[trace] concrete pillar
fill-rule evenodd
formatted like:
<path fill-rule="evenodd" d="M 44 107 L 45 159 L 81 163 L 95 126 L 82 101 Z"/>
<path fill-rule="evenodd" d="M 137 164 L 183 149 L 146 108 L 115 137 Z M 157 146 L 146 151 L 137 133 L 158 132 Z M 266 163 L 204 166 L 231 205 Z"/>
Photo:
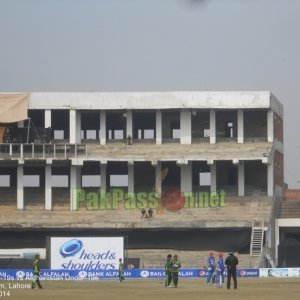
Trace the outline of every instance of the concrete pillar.
<path fill-rule="evenodd" d="M 45 209 L 48 210 L 52 210 L 52 190 L 51 173 L 51 165 L 46 165 L 45 168 Z"/>
<path fill-rule="evenodd" d="M 267 188 L 268 192 L 268 196 L 273 196 L 274 190 L 274 164 L 272 163 L 267 165 L 267 173 L 268 181 L 267 179 L 268 183 L 266 184 L 268 184 Z"/>
<path fill-rule="evenodd" d="M 18 164 L 17 169 L 17 209 L 24 209 L 24 191 L 23 172 L 23 165 Z"/>
<path fill-rule="evenodd" d="M 159 110 L 157 110 L 156 113 L 156 144 L 162 144 L 162 112 Z"/>
<path fill-rule="evenodd" d="M 217 181 L 216 166 L 216 162 L 214 162 L 214 163 L 210 165 L 211 177 L 211 192 L 216 192 L 217 190 Z"/>
<path fill-rule="evenodd" d="M 269 111 L 268 109 L 267 120 L 267 126 L 268 138 L 268 142 L 273 142 L 274 138 L 274 112 L 270 109 Z"/>
<path fill-rule="evenodd" d="M 75 128 L 76 132 L 76 143 L 81 143 L 81 113 L 80 111 L 76 111 L 76 130 Z"/>
<path fill-rule="evenodd" d="M 72 165 L 70 168 L 70 210 L 74 210 L 74 203 L 76 203 L 75 194 L 76 196 L 75 190 L 81 188 L 81 166 Z"/>
<path fill-rule="evenodd" d="M 274 258 L 276 266 L 278 266 L 278 248 L 280 244 L 280 228 L 278 223 L 278 219 L 275 219 L 275 248 L 274 246 L 275 250 L 275 256 Z"/>
<path fill-rule="evenodd" d="M 101 189 L 105 190 L 107 189 L 106 174 L 107 169 L 107 165 L 106 163 L 102 163 L 101 161 L 100 167 L 101 183 Z"/>
<path fill-rule="evenodd" d="M 210 110 L 210 143 L 212 144 L 216 143 L 216 111 L 214 110 Z"/>
<path fill-rule="evenodd" d="M 106 143 L 106 111 L 101 111 L 100 114 L 100 143 L 101 145 L 105 145 Z"/>
<path fill-rule="evenodd" d="M 133 139 L 133 122 L 132 111 L 130 110 L 128 110 L 126 114 L 126 135 L 125 139 L 129 134 Z"/>
<path fill-rule="evenodd" d="M 245 196 L 245 182 L 244 161 L 240 161 L 238 165 L 238 196 Z"/>
<path fill-rule="evenodd" d="M 155 192 L 157 192 L 159 198 L 161 196 L 161 192 L 162 188 L 161 180 L 159 180 L 161 172 L 161 162 L 159 161 L 157 161 L 157 164 L 155 166 Z"/>
<path fill-rule="evenodd" d="M 132 161 L 128 161 L 128 192 L 134 192 L 134 162 Z"/>
<path fill-rule="evenodd" d="M 51 119 L 51 110 L 45 110 L 45 128 L 51 127 L 52 126 Z"/>
<path fill-rule="evenodd" d="M 183 144 L 191 144 L 192 142 L 192 131 L 191 112 L 187 110 L 184 110 L 180 112 L 180 143 Z"/>
<path fill-rule="evenodd" d="M 72 144 L 76 143 L 76 110 L 72 109 L 69 112 L 69 142 Z"/>
<path fill-rule="evenodd" d="M 181 164 L 180 169 L 181 167 L 181 192 L 192 192 L 192 171 L 191 162 L 188 162 L 188 164 Z"/>
<path fill-rule="evenodd" d="M 80 111 L 77 111 L 73 109 L 71 109 L 69 113 L 70 118 L 69 123 L 70 130 L 69 135 L 69 141 L 71 144 L 80 143 L 81 143 L 81 115 Z"/>
<path fill-rule="evenodd" d="M 237 129 L 237 142 L 240 143 L 244 143 L 244 111 L 240 109 L 237 114 L 237 124 L 238 122 Z"/>

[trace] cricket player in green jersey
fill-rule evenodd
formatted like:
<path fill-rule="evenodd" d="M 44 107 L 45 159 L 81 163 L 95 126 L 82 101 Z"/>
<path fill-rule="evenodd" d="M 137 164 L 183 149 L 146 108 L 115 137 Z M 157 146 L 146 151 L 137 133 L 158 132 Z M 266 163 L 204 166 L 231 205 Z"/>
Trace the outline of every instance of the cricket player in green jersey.
<path fill-rule="evenodd" d="M 124 271 L 124 265 L 121 258 L 119 260 L 119 264 L 118 275 L 119 281 L 120 283 L 126 279 L 123 277 Z"/>
<path fill-rule="evenodd" d="M 173 257 L 173 259 L 171 265 L 172 277 L 174 288 L 177 288 L 178 284 L 178 279 L 179 269 L 181 268 L 181 264 L 179 259 L 177 255 L 175 254 Z"/>
<path fill-rule="evenodd" d="M 33 264 L 33 274 L 32 285 L 32 289 L 38 288 L 42 289 L 43 288 L 40 283 L 39 279 L 40 273 L 40 269 L 39 262 L 40 256 L 38 255 L 36 255 Z"/>
<path fill-rule="evenodd" d="M 172 256 L 173 255 L 169 254 L 167 255 L 167 259 L 165 263 L 165 287 L 171 287 L 172 277 Z"/>

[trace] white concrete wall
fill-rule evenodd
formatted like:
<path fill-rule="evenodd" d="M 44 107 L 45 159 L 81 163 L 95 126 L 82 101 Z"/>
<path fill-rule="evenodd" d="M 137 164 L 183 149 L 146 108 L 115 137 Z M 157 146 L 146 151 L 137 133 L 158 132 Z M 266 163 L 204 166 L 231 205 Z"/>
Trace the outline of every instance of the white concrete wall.
<path fill-rule="evenodd" d="M 271 100 L 271 94 L 268 90 L 263 92 L 138 92 L 92 93 L 31 93 L 29 103 L 29 109 L 98 109 L 102 110 L 115 109 L 161 109 L 176 108 L 181 109 L 192 108 L 207 109 L 211 108 L 230 109 L 257 108 L 270 108 L 271 104 L 276 108 L 281 107 L 278 100 Z"/>

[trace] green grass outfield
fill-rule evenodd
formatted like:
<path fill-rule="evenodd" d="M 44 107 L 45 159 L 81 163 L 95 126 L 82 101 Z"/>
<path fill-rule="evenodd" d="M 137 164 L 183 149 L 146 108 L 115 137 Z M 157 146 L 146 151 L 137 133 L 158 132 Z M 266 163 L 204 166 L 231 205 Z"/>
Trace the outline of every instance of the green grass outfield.
<path fill-rule="evenodd" d="M 223 289 L 218 289 L 212 286 L 205 286 L 205 279 L 179 279 L 179 288 L 163 288 L 163 284 L 156 279 L 128 279 L 123 284 L 113 280 L 85 281 L 41 281 L 44 287 L 42 290 L 36 289 L 32 290 L 27 288 L 13 287 L 14 284 L 30 284 L 30 281 L 0 281 L 0 300 L 5 299 L 13 299 L 32 300 L 37 299 L 41 300 L 48 299 L 67 299 L 73 300 L 86 299 L 91 300 L 95 299 L 100 300 L 112 300 L 116 299 L 125 300 L 170 300 L 181 299 L 192 300 L 196 299 L 211 300 L 220 300 L 233 299 L 246 300 L 250 299 L 259 300 L 300 300 L 300 278 L 281 279 L 279 278 L 238 278 L 238 290 L 227 290 L 224 285 Z"/>

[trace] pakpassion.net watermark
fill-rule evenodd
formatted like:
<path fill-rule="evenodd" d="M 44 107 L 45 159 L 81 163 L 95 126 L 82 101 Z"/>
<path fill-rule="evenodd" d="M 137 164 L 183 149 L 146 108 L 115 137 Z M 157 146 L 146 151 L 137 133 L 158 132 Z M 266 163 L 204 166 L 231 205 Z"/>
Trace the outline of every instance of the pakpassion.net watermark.
<path fill-rule="evenodd" d="M 170 211 L 178 211 L 184 208 L 209 208 L 225 207 L 225 190 L 220 190 L 217 192 L 181 192 L 177 187 L 171 187 L 161 194 L 161 198 L 157 192 L 125 192 L 124 190 L 116 188 L 108 192 L 104 188 L 93 192 L 83 189 L 72 189 L 72 200 L 73 210 L 78 210 L 82 207 L 92 211 L 95 210 L 117 210 L 122 205 L 126 210 L 137 209 L 144 209 L 148 208 L 155 209 L 162 207 Z"/>

